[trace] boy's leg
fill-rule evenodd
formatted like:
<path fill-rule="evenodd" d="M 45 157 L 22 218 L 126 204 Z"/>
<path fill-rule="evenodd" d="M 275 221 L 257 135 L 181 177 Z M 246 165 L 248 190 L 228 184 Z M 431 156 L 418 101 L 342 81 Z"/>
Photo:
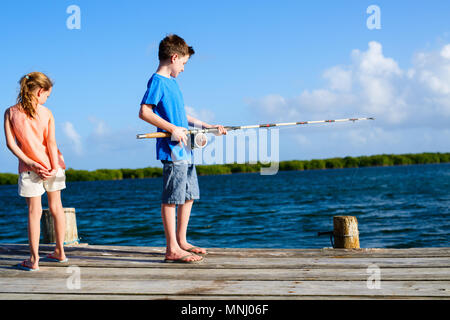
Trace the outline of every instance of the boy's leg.
<path fill-rule="evenodd" d="M 190 254 L 190 253 L 182 249 L 179 245 L 177 241 L 176 232 L 175 211 L 175 204 L 165 204 L 163 203 L 161 207 L 161 212 L 163 223 L 166 239 L 166 246 L 167 244 L 166 253 L 166 259 L 179 259 L 186 256 Z M 188 261 L 196 261 L 201 260 L 201 257 L 193 255 L 185 259 Z"/>
<path fill-rule="evenodd" d="M 202 254 L 206 254 L 206 250 L 192 245 L 187 242 L 187 238 L 186 234 L 192 207 L 194 200 L 200 198 L 200 194 L 198 182 L 195 165 L 191 163 L 187 167 L 186 177 L 187 175 L 186 185 L 185 202 L 178 207 L 177 234 L 177 239 L 179 244 L 182 249 L 187 250 L 194 253 Z"/>
<path fill-rule="evenodd" d="M 188 224 L 190 216 L 191 210 L 194 200 L 186 200 L 184 204 L 178 206 L 177 219 L 177 241 L 180 247 L 185 250 L 193 248 L 191 252 L 195 253 L 206 254 L 206 250 L 202 248 L 195 247 L 187 242 L 187 236 L 186 238 Z"/>
<path fill-rule="evenodd" d="M 175 234 L 175 204 L 162 204 L 161 208 L 161 212 L 164 229 L 165 233 L 167 250 L 169 252 L 173 252 L 178 249 L 178 245 L 176 241 Z"/>
<path fill-rule="evenodd" d="M 58 260 L 62 260 L 66 259 L 64 248 L 64 242 L 66 230 L 65 212 L 64 211 L 61 200 L 61 191 L 55 191 L 53 192 L 47 192 L 49 208 L 51 213 L 53 217 L 55 229 L 56 243 L 55 250 L 52 256 Z"/>
<path fill-rule="evenodd" d="M 30 258 L 29 262 L 25 262 L 26 266 L 34 269 L 38 268 L 39 258 L 39 251 L 40 229 L 40 222 L 42 214 L 41 196 L 36 197 L 27 197 L 26 200 L 28 207 L 28 232 L 30 252 Z"/>

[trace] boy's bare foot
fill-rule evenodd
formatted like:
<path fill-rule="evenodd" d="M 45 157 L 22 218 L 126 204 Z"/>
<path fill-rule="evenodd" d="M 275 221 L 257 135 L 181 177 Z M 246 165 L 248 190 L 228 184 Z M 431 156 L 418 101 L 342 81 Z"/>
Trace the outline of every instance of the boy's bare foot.
<path fill-rule="evenodd" d="M 184 258 L 182 259 L 186 262 L 200 261 L 203 259 L 202 257 L 191 253 L 187 251 L 183 250 L 180 249 L 172 252 L 168 252 L 166 251 L 165 259 L 170 260 L 178 260 Z"/>
<path fill-rule="evenodd" d="M 180 248 L 181 248 L 191 253 L 197 254 L 206 255 L 207 253 L 206 249 L 194 246 L 186 242 L 187 243 L 180 244 L 179 242 Z"/>

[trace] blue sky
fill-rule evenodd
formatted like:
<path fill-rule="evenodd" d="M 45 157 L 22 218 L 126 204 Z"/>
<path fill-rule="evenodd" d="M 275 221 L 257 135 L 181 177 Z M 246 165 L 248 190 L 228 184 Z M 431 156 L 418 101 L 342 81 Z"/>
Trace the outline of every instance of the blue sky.
<path fill-rule="evenodd" d="M 279 160 L 354 156 L 384 153 L 431 152 L 450 152 L 450 24 L 448 17 L 450 1 L 189 1 L 117 1 L 43 0 L 2 3 L 0 13 L 1 68 L 0 87 L 3 110 L 15 103 L 19 78 L 30 71 L 43 71 L 55 81 L 52 95 L 46 105 L 55 115 L 57 140 L 68 166 L 76 169 L 131 168 L 160 165 L 156 158 L 154 140 L 135 140 L 135 134 L 156 131 L 138 118 L 139 104 L 144 93 L 148 79 L 158 66 L 157 51 L 159 42 L 166 34 L 176 33 L 197 51 L 178 78 L 188 110 L 201 119 L 214 124 L 233 125 L 328 119 L 344 117 L 375 116 L 377 121 L 283 129 L 279 131 Z M 1 172 L 17 172 L 17 160 L 7 149 L 2 134 L 0 156 Z M 69 30 L 66 25 L 69 15 L 65 10 L 71 5 L 78 5 L 81 11 L 81 30 Z M 370 15 L 365 10 L 371 5 L 378 5 L 381 13 L 381 29 L 368 30 L 366 22 Z"/>

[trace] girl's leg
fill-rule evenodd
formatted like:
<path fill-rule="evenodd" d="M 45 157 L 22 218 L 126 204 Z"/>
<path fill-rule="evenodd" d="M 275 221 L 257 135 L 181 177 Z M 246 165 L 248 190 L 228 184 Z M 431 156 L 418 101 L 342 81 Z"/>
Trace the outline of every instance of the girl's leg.
<path fill-rule="evenodd" d="M 64 241 L 65 237 L 66 227 L 65 215 L 61 200 L 61 191 L 55 191 L 53 192 L 47 192 L 49 208 L 51 213 L 53 217 L 55 229 L 56 243 L 55 249 L 53 257 L 57 259 L 62 260 L 66 259 L 64 248 Z"/>
<path fill-rule="evenodd" d="M 175 210 L 175 204 L 162 204 L 161 208 L 161 212 L 163 223 L 166 239 L 166 243 L 167 247 L 166 252 L 166 259 L 179 259 L 190 254 L 182 249 L 180 247 L 177 241 L 176 233 Z M 202 260 L 197 256 L 193 255 L 187 258 L 187 261 L 191 261 Z"/>
<path fill-rule="evenodd" d="M 42 214 L 41 196 L 36 197 L 25 198 L 28 206 L 28 232 L 30 252 L 30 256 L 29 263 L 25 262 L 26 266 L 33 268 L 33 269 L 38 268 L 39 258 L 39 251 L 40 229 L 40 222 Z"/>
<path fill-rule="evenodd" d="M 180 247 L 185 250 L 192 249 L 191 252 L 195 253 L 206 254 L 206 250 L 198 247 L 193 248 L 193 246 L 187 242 L 187 229 L 191 211 L 194 200 L 186 200 L 184 204 L 178 206 L 177 219 L 177 241 Z"/>

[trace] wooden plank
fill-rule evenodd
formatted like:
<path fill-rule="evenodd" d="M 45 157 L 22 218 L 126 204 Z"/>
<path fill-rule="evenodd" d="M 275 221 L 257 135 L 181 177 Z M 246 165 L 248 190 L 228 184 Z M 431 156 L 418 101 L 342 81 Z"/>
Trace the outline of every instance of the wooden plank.
<path fill-rule="evenodd" d="M 210 253 L 201 265 L 163 264 L 165 247 L 75 246 L 66 248 L 70 263 L 60 264 L 40 261 L 40 272 L 33 273 L 16 270 L 13 266 L 29 256 L 28 244 L 1 244 L 0 249 L 0 298 L 33 299 L 39 297 L 56 299 L 98 297 L 121 299 L 212 299 L 305 299 L 368 299 L 389 298 L 450 299 L 450 248 L 372 249 L 256 249 L 210 248 Z M 367 267 L 374 264 L 380 268 L 380 289 L 367 289 Z M 67 288 L 69 266 L 79 266 L 82 287 L 79 291 Z M 51 252 L 55 246 L 44 246 L 40 247 L 42 256 L 44 251 Z"/>
<path fill-rule="evenodd" d="M 247 281 L 199 280 L 195 281 L 189 280 L 122 280 L 118 281 L 100 280 L 84 280 L 81 284 L 81 289 L 75 290 L 68 289 L 66 279 L 55 279 L 50 281 L 46 279 L 14 279 L 14 281 L 6 281 L 0 278 L 0 293 L 7 293 L 71 293 L 76 292 L 86 294 L 124 294 L 147 295 L 167 295 L 206 296 L 210 295 L 227 296 L 264 296 L 268 294 L 275 296 L 294 296 L 311 295 L 372 297 L 376 296 L 398 296 L 450 298 L 450 281 L 441 281 L 437 283 L 433 281 L 381 281 L 381 289 L 368 289 L 366 281 Z"/>
<path fill-rule="evenodd" d="M 252 269 L 184 269 L 162 268 L 105 268 L 84 267 L 80 268 L 80 279 L 99 280 L 113 280 L 166 279 L 181 280 L 185 279 L 194 280 L 233 280 L 237 281 L 244 280 L 290 280 L 294 281 L 299 280 L 313 280 L 317 281 L 332 280 L 366 280 L 371 275 L 367 273 L 366 268 L 356 269 L 332 269 L 328 268 L 314 269 L 266 269 L 262 268 Z M 443 280 L 450 281 L 450 268 L 384 268 L 380 270 L 380 276 L 382 280 L 419 280 L 438 281 Z M 12 282 L 14 278 L 31 279 L 41 278 L 43 279 L 66 278 L 70 277 L 69 266 L 63 267 L 41 267 L 40 272 L 32 273 L 10 268 L 0 268 L 0 278 L 9 278 Z"/>
<path fill-rule="evenodd" d="M 417 268 L 424 267 L 428 268 L 433 267 L 437 268 L 450 267 L 450 259 L 445 257 L 434 258 L 377 258 L 373 257 L 357 258 L 347 257 L 343 258 L 329 257 L 303 258 L 253 258 L 213 257 L 207 256 L 202 264 L 165 264 L 162 257 L 144 256 L 146 257 L 128 257 L 118 256 L 114 257 L 108 256 L 95 257 L 77 256 L 79 257 L 69 256 L 69 264 L 84 267 L 95 267 L 150 268 L 158 268 L 163 265 L 167 268 L 221 268 L 225 269 L 248 268 L 276 268 L 287 269 L 310 268 L 367 268 L 370 264 L 375 264 L 380 268 Z M 11 266 L 22 261 L 26 256 L 9 256 L 6 258 L 0 256 L 0 266 Z M 54 263 L 48 262 L 43 260 L 39 262 L 41 266 L 54 266 Z"/>
<path fill-rule="evenodd" d="M 109 295 L 99 294 L 62 294 L 48 293 L 40 294 L 18 293 L 10 293 L 4 294 L 0 293 L 0 300 L 189 300 L 194 300 L 198 301 L 200 298 L 199 296 L 173 295 L 147 295 L 143 294 L 139 295 L 123 295 L 113 294 Z M 225 301 L 236 300 L 245 303 L 245 300 L 324 300 L 387 300 L 385 299 L 394 300 L 435 300 L 438 299 L 434 297 L 406 296 L 384 297 L 386 296 L 321 296 L 317 295 L 287 296 L 273 296 L 269 295 L 265 296 L 251 296 L 239 295 L 219 296 L 211 295 L 209 296 L 201 296 L 201 300 L 227 300 Z M 439 297 L 438 300 L 450 300 L 448 297 Z"/>
<path fill-rule="evenodd" d="M 450 248 L 438 248 L 433 248 L 388 249 L 381 248 L 341 249 L 255 249 L 233 248 L 207 248 L 211 256 L 219 256 L 224 255 L 228 257 L 311 257 L 319 256 L 338 257 L 365 257 L 369 256 L 374 257 L 450 257 Z M 99 256 L 103 255 L 120 256 L 137 256 L 151 254 L 161 255 L 165 253 L 165 248 L 161 247 L 142 247 L 114 246 L 82 245 L 80 246 L 70 246 L 65 248 L 68 255 Z M 13 254 L 28 254 L 29 250 L 28 245 L 20 244 L 0 244 L 0 254 L 4 255 Z M 51 252 L 55 246 L 40 245 L 40 251 Z"/>
<path fill-rule="evenodd" d="M 219 255 L 247 257 L 257 256 L 268 257 L 308 257 L 320 255 L 321 256 L 345 256 L 364 257 L 368 255 L 381 257 L 385 256 L 412 257 L 450 257 L 450 248 L 444 248 L 435 247 L 431 248 L 420 248 L 398 249 L 372 248 L 350 249 L 334 249 L 330 248 L 316 249 L 270 249 L 260 248 L 256 249 L 240 248 L 207 248 L 211 255 Z M 117 252 L 124 254 L 164 253 L 166 248 L 160 247 L 149 247 L 105 246 L 93 246 L 89 245 L 86 251 L 80 248 L 84 252 L 91 250 L 94 252 L 105 252 L 113 254 Z M 72 250 L 77 251 L 78 247 L 70 247 L 68 253 Z M 52 248 L 47 249 L 52 251 Z"/>

